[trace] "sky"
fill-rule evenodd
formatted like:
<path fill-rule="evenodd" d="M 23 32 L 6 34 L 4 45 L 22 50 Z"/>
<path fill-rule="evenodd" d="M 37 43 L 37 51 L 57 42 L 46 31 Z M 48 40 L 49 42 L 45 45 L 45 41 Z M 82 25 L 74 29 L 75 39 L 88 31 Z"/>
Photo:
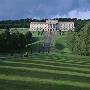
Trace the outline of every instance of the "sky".
<path fill-rule="evenodd" d="M 0 0 L 0 20 L 18 19 L 30 18 L 34 18 L 39 19 L 46 18 L 50 19 L 55 18 L 71 18 L 86 19 L 90 19 L 90 0 Z"/>

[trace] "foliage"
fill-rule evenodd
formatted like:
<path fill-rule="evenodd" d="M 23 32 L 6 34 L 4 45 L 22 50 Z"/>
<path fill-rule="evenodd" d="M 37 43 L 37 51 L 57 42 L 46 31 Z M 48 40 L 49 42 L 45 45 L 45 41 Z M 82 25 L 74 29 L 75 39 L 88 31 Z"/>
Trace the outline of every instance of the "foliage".
<path fill-rule="evenodd" d="M 90 22 L 89 22 L 79 31 L 81 32 L 75 32 L 72 37 L 69 44 L 70 47 L 73 52 L 78 54 L 81 55 L 89 56 L 90 54 Z"/>
<path fill-rule="evenodd" d="M 5 30 L 5 32 L 0 34 L 0 52 L 15 52 L 13 51 L 21 50 L 25 48 L 25 44 L 26 45 L 31 43 L 36 41 L 35 40 L 33 36 L 32 38 L 32 33 L 31 32 L 27 32 L 26 34 L 19 33 L 18 31 L 14 32 L 11 33 L 9 30 Z"/>
<path fill-rule="evenodd" d="M 13 20 L 8 20 L 0 21 L 0 28 L 2 29 L 6 29 L 7 27 L 12 28 L 29 28 L 30 26 L 30 22 L 44 22 L 48 19 L 43 19 L 39 20 L 37 19 L 33 19 L 29 18 L 31 19 L 28 18 L 27 19 Z M 54 20 L 56 20 L 66 22 L 73 22 L 71 21 L 75 22 L 75 27 L 76 29 L 74 30 L 79 31 L 83 25 L 86 21 L 90 21 L 90 19 L 84 20 L 79 19 L 75 18 L 54 18 Z"/>
<path fill-rule="evenodd" d="M 81 30 L 81 28 L 83 28 L 87 22 L 86 20 L 78 20 L 76 21 L 75 22 L 75 32 L 77 32 Z"/>
<path fill-rule="evenodd" d="M 29 38 L 32 38 L 32 34 L 29 30 L 25 35 L 26 39 L 26 43 L 29 44 L 31 43 L 31 39 Z"/>
<path fill-rule="evenodd" d="M 39 21 L 44 22 L 45 22 L 46 19 L 39 20 L 35 19 L 30 19 L 32 18 L 29 19 L 28 17 L 27 19 L 13 20 L 8 20 L 0 21 L 0 28 L 2 29 L 6 29 L 7 27 L 12 28 L 29 28 L 30 26 L 30 22 L 35 21 L 33 22 L 38 22 L 36 21 L 41 22 Z"/>

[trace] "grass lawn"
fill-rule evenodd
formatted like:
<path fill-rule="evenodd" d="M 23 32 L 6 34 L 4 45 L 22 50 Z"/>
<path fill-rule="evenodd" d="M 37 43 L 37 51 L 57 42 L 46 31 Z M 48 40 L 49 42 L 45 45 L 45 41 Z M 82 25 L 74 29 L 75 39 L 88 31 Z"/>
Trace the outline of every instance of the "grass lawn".
<path fill-rule="evenodd" d="M 19 33 L 26 34 L 29 30 L 29 28 L 12 28 L 11 27 L 10 32 L 14 32 L 18 31 Z"/>
<path fill-rule="evenodd" d="M 90 59 L 89 57 L 71 56 L 60 54 L 52 53 L 54 54 L 50 53 L 51 54 L 44 54 L 46 55 L 41 54 L 37 55 L 33 55 L 27 58 L 14 58 L 2 60 L 0 62 L 0 90 L 90 90 Z"/>
<path fill-rule="evenodd" d="M 11 32 L 16 31 L 20 31 L 18 32 L 25 34 L 28 30 L 29 32 L 29 28 L 11 28 L 10 30 Z M 0 29 L 0 33 L 4 32 L 6 29 Z"/>
<path fill-rule="evenodd" d="M 34 55 L 34 54 L 28 57 L 9 58 L 4 59 L 0 59 L 0 90 L 90 90 L 90 57 L 87 57 L 75 55 L 71 54 L 71 52 L 66 45 L 66 41 L 67 33 L 65 36 L 61 36 L 57 41 L 59 43 L 65 46 L 64 47 L 62 50 L 56 50 L 56 52 L 52 52 L 44 54 L 40 54 Z"/>
<path fill-rule="evenodd" d="M 29 30 L 29 28 L 11 28 L 10 30 L 11 32 L 16 31 L 17 31 L 24 34 L 28 32 Z M 32 32 L 33 37 L 40 37 L 42 36 L 37 34 L 39 33 L 35 31 L 36 32 Z M 4 32 L 6 30 L 4 29 L 0 29 L 0 33 Z"/>
<path fill-rule="evenodd" d="M 0 29 L 0 34 L 4 32 L 6 30 L 4 29 Z"/>

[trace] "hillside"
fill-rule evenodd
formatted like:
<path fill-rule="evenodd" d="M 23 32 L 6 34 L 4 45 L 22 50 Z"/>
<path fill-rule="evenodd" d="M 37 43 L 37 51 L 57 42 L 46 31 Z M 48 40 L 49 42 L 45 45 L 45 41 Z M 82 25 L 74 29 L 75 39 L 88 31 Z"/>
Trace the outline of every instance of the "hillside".
<path fill-rule="evenodd" d="M 90 57 L 74 55 L 72 54 L 66 45 L 66 42 L 68 34 L 64 34 L 66 35 L 60 37 L 57 41 L 65 47 L 61 49 L 63 50 L 58 50 L 50 52 L 51 53 L 39 54 L 35 54 L 28 56 L 30 57 L 26 57 L 8 58 L 1 58 L 0 61 L 0 90 L 90 90 Z"/>

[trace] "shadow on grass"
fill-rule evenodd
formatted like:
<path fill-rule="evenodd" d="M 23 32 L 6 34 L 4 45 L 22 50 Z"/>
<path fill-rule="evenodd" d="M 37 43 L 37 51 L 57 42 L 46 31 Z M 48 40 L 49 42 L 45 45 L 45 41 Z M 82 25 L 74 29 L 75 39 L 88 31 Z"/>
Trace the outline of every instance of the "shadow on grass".
<path fill-rule="evenodd" d="M 65 47 L 64 45 L 60 43 L 56 43 L 55 46 L 55 48 L 59 50 L 63 50 Z"/>
<path fill-rule="evenodd" d="M 0 90 L 90 90 L 90 89 L 86 88 L 77 87 L 65 85 L 54 85 L 50 84 L 46 83 L 48 84 L 44 83 L 40 82 L 41 83 L 33 82 L 26 82 L 20 81 L 14 80 L 16 81 L 8 80 L 2 80 L 4 79 L 0 80 Z"/>

